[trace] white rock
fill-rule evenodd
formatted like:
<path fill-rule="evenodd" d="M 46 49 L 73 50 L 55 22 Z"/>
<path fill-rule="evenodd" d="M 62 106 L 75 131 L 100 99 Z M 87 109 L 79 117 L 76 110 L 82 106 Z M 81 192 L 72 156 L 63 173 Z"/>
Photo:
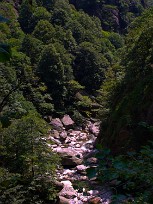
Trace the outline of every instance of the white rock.
<path fill-rule="evenodd" d="M 74 122 L 70 117 L 69 115 L 64 115 L 64 116 L 61 120 L 65 127 L 66 126 L 70 126 L 74 124 Z"/>
<path fill-rule="evenodd" d="M 64 184 L 64 187 L 72 187 L 72 183 L 68 180 L 64 181 L 62 181 L 60 182 Z"/>
<path fill-rule="evenodd" d="M 62 196 L 59 196 L 59 204 L 70 204 L 70 200 Z"/>
<path fill-rule="evenodd" d="M 49 139 L 54 142 L 54 143 L 58 145 L 62 143 L 61 142 L 53 137 L 51 136 L 50 135 Z"/>
<path fill-rule="evenodd" d="M 53 127 L 58 129 L 63 128 L 63 125 L 60 119 L 58 118 L 54 118 L 56 119 L 52 119 L 50 123 Z"/>
<path fill-rule="evenodd" d="M 88 168 L 84 165 L 79 165 L 77 166 L 76 167 L 77 171 L 80 171 L 78 172 L 83 171 L 84 171 Z"/>
<path fill-rule="evenodd" d="M 76 148 L 80 148 L 82 146 L 80 144 L 76 144 L 75 146 Z"/>
<path fill-rule="evenodd" d="M 53 144 L 55 145 L 50 145 L 54 148 L 55 148 L 59 145 Z"/>
<path fill-rule="evenodd" d="M 100 193 L 99 192 L 98 190 L 91 190 L 86 192 L 90 195 L 94 195 L 94 196 Z"/>

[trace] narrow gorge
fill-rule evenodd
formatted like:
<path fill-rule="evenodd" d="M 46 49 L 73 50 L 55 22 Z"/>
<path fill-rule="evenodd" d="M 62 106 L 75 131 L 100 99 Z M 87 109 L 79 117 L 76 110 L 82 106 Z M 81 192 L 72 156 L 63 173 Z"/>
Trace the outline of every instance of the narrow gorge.
<path fill-rule="evenodd" d="M 109 204 L 111 199 L 111 191 L 109 187 L 105 185 L 100 184 L 100 183 L 96 177 L 89 180 L 86 170 L 92 167 L 97 167 L 98 163 L 98 159 L 95 156 L 98 151 L 95 146 L 96 139 L 99 133 L 100 121 L 96 119 L 84 119 L 83 123 L 79 125 L 74 122 L 69 115 L 65 115 L 61 120 L 58 118 L 50 119 L 50 123 L 53 129 L 51 131 L 50 135 L 48 139 L 54 142 L 54 144 L 49 146 L 52 148 L 53 152 L 57 152 L 61 157 L 61 161 L 63 168 L 56 171 L 57 175 L 57 179 L 56 186 L 62 189 L 59 193 L 59 204 L 80 204 L 87 203 L 96 204 L 100 203 L 105 204 Z"/>
<path fill-rule="evenodd" d="M 153 204 L 153 199 L 153 76 L 153 0 L 0 0 L 0 204 Z"/>

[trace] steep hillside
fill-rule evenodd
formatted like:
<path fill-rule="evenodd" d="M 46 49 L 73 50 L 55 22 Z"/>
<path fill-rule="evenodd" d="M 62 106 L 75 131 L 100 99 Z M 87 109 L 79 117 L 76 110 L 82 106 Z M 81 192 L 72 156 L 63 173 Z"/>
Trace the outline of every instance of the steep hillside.
<path fill-rule="evenodd" d="M 134 19 L 136 17 L 140 15 L 146 7 L 150 5 L 148 1 L 146 0 L 99 0 L 101 1 L 93 0 L 88 0 L 90 1 L 84 0 L 70 0 L 71 3 L 75 5 L 77 9 L 82 9 L 90 15 L 93 16 L 93 15 L 98 17 L 101 21 L 102 26 L 105 30 L 109 30 L 117 32 L 125 32 L 128 26 Z"/>
<path fill-rule="evenodd" d="M 123 45 L 122 37 L 116 34 L 103 31 L 99 19 L 95 17 L 91 17 L 82 11 L 78 11 L 65 0 L 48 1 L 42 0 L 33 1 L 25 0 L 21 1 L 5 0 L 0 1 L 0 203 L 15 203 L 38 204 L 55 203 L 57 196 L 57 192 L 62 188 L 55 185 L 56 169 L 60 167 L 59 156 L 52 151 L 51 146 L 52 142 L 50 138 L 51 128 L 43 118 L 60 117 L 66 113 L 70 113 L 79 124 L 82 120 L 83 116 L 90 116 L 92 107 L 99 107 L 95 100 L 96 91 L 101 85 L 105 77 L 105 71 L 109 68 L 116 58 L 115 54 L 117 49 Z M 115 44 L 117 38 L 117 46 Z"/>
<path fill-rule="evenodd" d="M 153 73 L 153 9 L 148 10 L 132 24 L 128 24 L 143 12 L 147 5 L 151 5 L 152 1 L 148 1 L 130 0 L 87 0 L 74 1 L 64 0 L 0 0 L 0 203 L 11 204 L 19 203 L 34 204 L 43 204 L 56 203 L 58 193 L 64 186 L 55 181 L 59 172 L 63 179 L 75 179 L 67 168 L 65 174 L 61 167 L 59 155 L 57 155 L 57 149 L 64 150 L 65 154 L 60 151 L 62 156 L 67 157 L 66 164 L 70 169 L 74 164 L 76 168 L 71 170 L 75 175 L 77 189 L 83 188 L 80 196 L 84 202 L 90 203 L 86 199 L 95 197 L 94 191 L 83 192 L 85 187 L 81 184 L 88 184 L 87 170 L 89 166 L 101 168 L 98 173 L 94 174 L 93 167 L 89 172 L 96 178 L 96 182 L 91 180 L 91 187 L 94 182 L 96 192 L 103 198 L 103 193 L 101 186 L 109 173 L 110 180 L 123 179 L 117 184 L 128 182 L 127 195 L 130 187 L 133 197 L 135 190 L 139 193 L 139 183 L 142 191 L 147 185 L 147 194 L 153 182 L 152 171 L 152 150 L 149 146 L 138 158 L 124 164 L 124 156 L 116 160 L 109 154 L 109 150 L 100 146 L 100 144 L 110 148 L 113 153 L 124 153 L 128 150 L 137 150 L 149 140 L 153 140 L 153 85 L 152 81 Z M 98 139 L 100 152 L 95 154 L 95 141 L 98 133 L 100 124 L 96 117 L 101 117 L 102 122 L 100 135 Z M 148 168 L 139 172 L 139 165 L 142 161 L 141 157 Z M 73 192 L 69 188 L 68 196 L 73 199 L 80 190 Z M 82 166 L 83 158 L 89 161 L 86 166 Z M 128 171 L 134 164 L 136 171 Z M 138 182 L 135 182 L 135 172 L 139 177 Z M 119 34 L 129 31 L 129 35 L 125 36 Z M 79 172 L 80 178 L 79 182 L 76 172 Z M 72 187 L 70 182 L 63 182 Z M 102 181 L 99 187 L 96 183 Z M 73 162 L 71 167 L 69 160 Z M 124 172 L 116 172 L 116 169 Z M 147 180 L 144 179 L 147 172 Z M 94 154 L 84 154 L 89 152 Z"/>
<path fill-rule="evenodd" d="M 153 8 L 147 11 L 132 24 L 127 38 L 126 39 L 126 46 L 123 52 L 123 56 L 120 65 L 123 73 L 125 69 L 125 76 L 122 80 L 118 80 L 118 84 L 115 89 L 115 94 L 111 95 L 110 111 L 108 116 L 106 120 L 102 124 L 100 140 L 106 145 L 111 148 L 114 153 L 120 152 L 124 152 L 131 149 L 139 149 L 141 145 L 145 145 L 147 141 L 153 139 L 152 124 L 153 126 L 153 97 L 152 93 L 153 85 L 152 79 L 153 75 L 152 69 L 153 63 Z M 107 84 L 105 82 L 103 89 Z"/>
<path fill-rule="evenodd" d="M 78 11 L 67 1 L 57 1 L 48 3 L 45 1 L 36 1 L 31 3 L 27 0 L 21 2 L 13 1 L 2 1 L 0 4 L 1 13 L 5 18 L 9 19 L 10 23 L 1 23 L 1 29 L 0 33 L 1 37 L 1 42 L 7 44 L 11 45 L 12 51 L 12 59 L 8 66 L 17 68 L 13 71 L 22 72 L 22 82 L 27 83 L 22 90 L 24 96 L 27 100 L 32 102 L 38 111 L 43 115 L 50 114 L 59 109 L 63 111 L 67 108 L 71 109 L 72 108 L 79 109 L 90 107 L 94 102 L 87 96 L 94 93 L 100 86 L 105 76 L 105 71 L 113 62 L 116 49 L 113 39 L 119 41 L 119 47 L 123 45 L 122 38 L 116 34 L 114 38 L 114 33 L 105 33 L 101 28 L 100 22 L 98 18 L 89 16 L 82 11 Z M 80 96 L 80 99 L 76 97 L 77 92 Z M 17 74 L 17 79 L 20 79 L 20 74 Z"/>

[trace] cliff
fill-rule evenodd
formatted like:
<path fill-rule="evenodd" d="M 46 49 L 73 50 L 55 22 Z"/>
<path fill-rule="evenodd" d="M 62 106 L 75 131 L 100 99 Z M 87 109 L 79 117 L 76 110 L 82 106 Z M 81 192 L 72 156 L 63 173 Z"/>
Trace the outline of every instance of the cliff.
<path fill-rule="evenodd" d="M 152 129 L 153 125 L 153 96 L 152 92 L 153 88 L 153 45 L 153 9 L 146 12 L 131 25 L 131 29 L 128 36 L 126 40 L 126 47 L 123 53 L 124 56 L 121 61 L 120 66 L 123 66 L 125 70 L 125 76 L 122 80 L 117 86 L 114 94 L 112 94 L 112 102 L 110 106 L 110 111 L 106 121 L 102 123 L 101 132 L 99 139 L 101 143 L 112 149 L 113 153 L 125 152 L 128 150 L 138 150 L 141 146 L 146 144 L 148 141 L 153 139 Z"/>

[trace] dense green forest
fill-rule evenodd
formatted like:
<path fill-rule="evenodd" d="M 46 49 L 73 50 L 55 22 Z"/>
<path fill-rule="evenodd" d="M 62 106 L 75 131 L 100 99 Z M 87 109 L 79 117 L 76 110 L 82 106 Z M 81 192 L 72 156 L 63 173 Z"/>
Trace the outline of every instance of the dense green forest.
<path fill-rule="evenodd" d="M 54 184 L 56 175 L 56 169 L 61 165 L 59 156 L 50 150 L 48 136 L 50 129 L 46 119 L 50 116 L 54 117 L 68 114 L 79 123 L 84 118 L 97 118 L 101 120 L 101 130 L 97 140 L 99 152 L 97 158 L 101 161 L 99 167 L 93 170 L 98 176 L 101 183 L 116 180 L 112 187 L 117 189 L 118 195 L 112 203 L 141 203 L 151 204 L 153 199 L 153 177 L 151 173 L 153 169 L 153 102 L 152 90 L 153 48 L 153 12 L 151 0 L 75 0 L 0 0 L 0 132 L 0 203 L 22 204 L 55 203 L 57 196 L 57 190 Z M 127 197 L 131 197 L 135 200 L 124 201 Z M 119 200 L 121 196 L 123 201 Z"/>

